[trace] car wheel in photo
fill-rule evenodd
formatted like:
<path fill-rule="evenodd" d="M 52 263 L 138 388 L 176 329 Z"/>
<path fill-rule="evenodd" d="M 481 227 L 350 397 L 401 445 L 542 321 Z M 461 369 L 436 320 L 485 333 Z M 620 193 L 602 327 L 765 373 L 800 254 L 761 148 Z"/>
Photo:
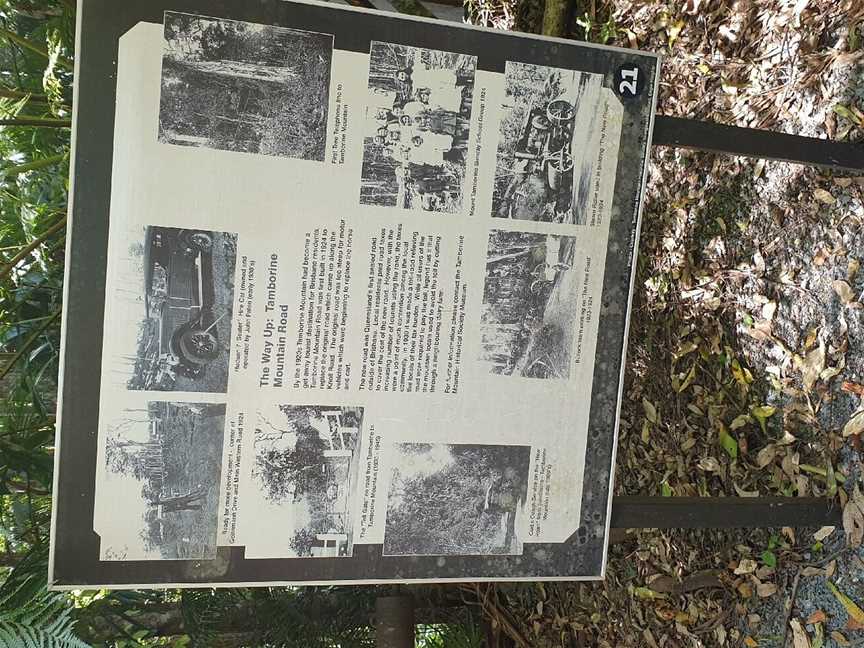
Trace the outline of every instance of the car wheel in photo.
<path fill-rule="evenodd" d="M 566 175 L 572 172 L 573 168 L 573 158 L 567 149 L 563 146 L 559 151 L 555 153 L 548 159 L 547 166 L 547 173 L 548 183 L 551 189 L 555 190 L 559 189 L 563 182 Z"/>
<path fill-rule="evenodd" d="M 214 334 L 207 330 L 195 329 L 188 329 L 183 331 L 178 340 L 178 346 L 183 358 L 191 362 L 198 364 L 206 364 L 216 359 L 219 355 L 220 350 L 218 341 Z"/>
<path fill-rule="evenodd" d="M 538 114 L 533 117 L 532 121 L 532 125 L 535 129 L 540 130 L 547 130 L 551 127 L 551 123 L 549 119 L 546 115 Z"/>
<path fill-rule="evenodd" d="M 183 230 L 180 235 L 180 240 L 188 247 L 203 252 L 207 252 L 211 250 L 213 246 L 213 235 L 209 232 L 198 230 Z"/>
<path fill-rule="evenodd" d="M 562 99 L 558 99 L 550 102 L 547 107 L 547 114 L 550 121 L 559 123 L 568 122 L 575 116 L 575 107 L 567 101 Z"/>

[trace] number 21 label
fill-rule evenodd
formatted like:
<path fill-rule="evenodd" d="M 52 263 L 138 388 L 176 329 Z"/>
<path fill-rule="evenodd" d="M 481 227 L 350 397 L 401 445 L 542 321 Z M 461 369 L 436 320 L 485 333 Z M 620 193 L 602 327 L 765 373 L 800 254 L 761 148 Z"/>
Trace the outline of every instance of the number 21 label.
<path fill-rule="evenodd" d="M 638 66 L 630 64 L 626 64 L 619 67 L 616 71 L 613 82 L 614 88 L 617 94 L 623 99 L 630 99 L 640 96 L 644 88 L 644 75 Z"/>

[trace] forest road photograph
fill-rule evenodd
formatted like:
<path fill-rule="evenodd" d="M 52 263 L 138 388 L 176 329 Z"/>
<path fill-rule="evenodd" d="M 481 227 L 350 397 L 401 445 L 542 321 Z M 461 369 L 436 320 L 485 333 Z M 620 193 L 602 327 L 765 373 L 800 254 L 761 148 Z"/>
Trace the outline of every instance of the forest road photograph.
<path fill-rule="evenodd" d="M 490 373 L 544 379 L 566 379 L 570 377 L 581 307 L 580 298 L 584 268 L 577 267 L 575 237 L 493 230 L 489 237 L 481 320 L 481 346 L 479 359 Z"/>
<path fill-rule="evenodd" d="M 165 12 L 158 140 L 169 144 L 292 158 L 323 162 L 325 152 L 333 44 L 333 35 L 183 13 Z"/>
<path fill-rule="evenodd" d="M 225 404 L 187 403 L 152 401 L 141 408 L 123 410 L 106 425 L 104 447 L 105 464 L 97 493 L 97 509 L 112 511 L 110 516 L 103 516 L 100 531 L 102 535 L 101 554 L 103 560 L 179 560 L 215 558 L 220 479 L 221 474 L 225 415 Z"/>

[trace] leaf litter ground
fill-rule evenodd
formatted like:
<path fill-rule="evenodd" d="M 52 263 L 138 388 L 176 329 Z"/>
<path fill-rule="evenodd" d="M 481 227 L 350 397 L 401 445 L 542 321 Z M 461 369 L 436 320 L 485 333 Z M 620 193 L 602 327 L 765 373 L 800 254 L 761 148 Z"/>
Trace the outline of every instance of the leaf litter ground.
<path fill-rule="evenodd" d="M 864 506 L 859 507 L 864 415 L 856 419 L 864 393 L 864 270 L 864 178 L 787 165 L 656 148 L 652 154 L 630 336 L 616 482 L 616 494 L 682 496 L 825 496 L 844 508 L 844 529 L 797 529 L 673 531 L 615 531 L 605 583 L 501 586 L 481 592 L 485 609 L 517 643 L 534 646 L 789 646 L 796 648 L 855 645 L 863 641 L 864 601 Z M 661 52 L 665 54 L 658 113 L 849 141 L 864 139 L 864 6 L 852 1 L 680 2 L 579 2 L 574 36 Z M 472 0 L 469 9 L 473 23 L 537 32 L 543 6 L 535 1 Z"/>

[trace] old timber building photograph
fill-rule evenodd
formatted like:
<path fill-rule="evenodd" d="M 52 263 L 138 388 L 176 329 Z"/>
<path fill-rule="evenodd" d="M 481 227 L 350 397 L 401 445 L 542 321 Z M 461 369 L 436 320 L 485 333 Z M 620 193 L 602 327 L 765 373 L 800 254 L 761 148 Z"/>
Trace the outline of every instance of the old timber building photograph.
<path fill-rule="evenodd" d="M 585 224 L 590 193 L 596 162 L 596 154 L 589 145 L 593 134 L 600 126 L 600 94 L 603 77 L 600 75 L 508 61 L 505 70 L 505 96 L 502 107 L 493 196 L 493 217 L 567 224 Z"/>
<path fill-rule="evenodd" d="M 152 226 L 130 228 L 121 250 L 118 266 L 109 283 L 113 301 L 109 325 L 112 329 L 110 370 L 115 379 L 131 390 L 201 392 L 227 392 L 234 291 L 237 237 L 234 233 Z"/>
<path fill-rule="evenodd" d="M 462 210 L 470 123 L 477 58 L 468 55 L 373 41 L 371 46 L 361 182 L 360 204 L 439 212 L 456 213 Z"/>
<path fill-rule="evenodd" d="M 546 379 L 566 379 L 570 377 L 572 354 L 579 314 L 582 268 L 575 267 L 576 240 L 572 237 L 494 230 L 489 235 L 481 320 L 481 344 L 480 359 L 491 373 Z"/>
<path fill-rule="evenodd" d="M 109 420 L 104 428 L 104 471 L 97 495 L 97 509 L 109 512 L 103 516 L 101 554 L 104 560 L 210 559 L 215 557 L 220 478 L 222 466 L 225 404 L 215 404 L 150 401 L 139 409 L 125 409 Z"/>
<path fill-rule="evenodd" d="M 522 554 L 522 545 L 518 531 L 527 498 L 531 446 L 412 443 L 396 443 L 392 454 L 393 460 L 388 493 L 383 555 L 461 555 Z"/>
<path fill-rule="evenodd" d="M 291 405 L 283 404 L 258 410 L 255 430 L 253 480 L 257 493 L 258 503 L 243 505 L 255 510 L 257 516 L 266 515 L 278 519 L 281 538 L 266 540 L 270 554 L 282 557 L 336 557 L 352 555 L 355 523 L 352 506 L 358 486 L 360 455 L 359 451 L 363 424 L 363 408 L 346 406 Z"/>
<path fill-rule="evenodd" d="M 165 15 L 159 127 L 159 140 L 170 144 L 323 161 L 325 149 L 333 41 L 332 35 L 168 11 Z"/>

